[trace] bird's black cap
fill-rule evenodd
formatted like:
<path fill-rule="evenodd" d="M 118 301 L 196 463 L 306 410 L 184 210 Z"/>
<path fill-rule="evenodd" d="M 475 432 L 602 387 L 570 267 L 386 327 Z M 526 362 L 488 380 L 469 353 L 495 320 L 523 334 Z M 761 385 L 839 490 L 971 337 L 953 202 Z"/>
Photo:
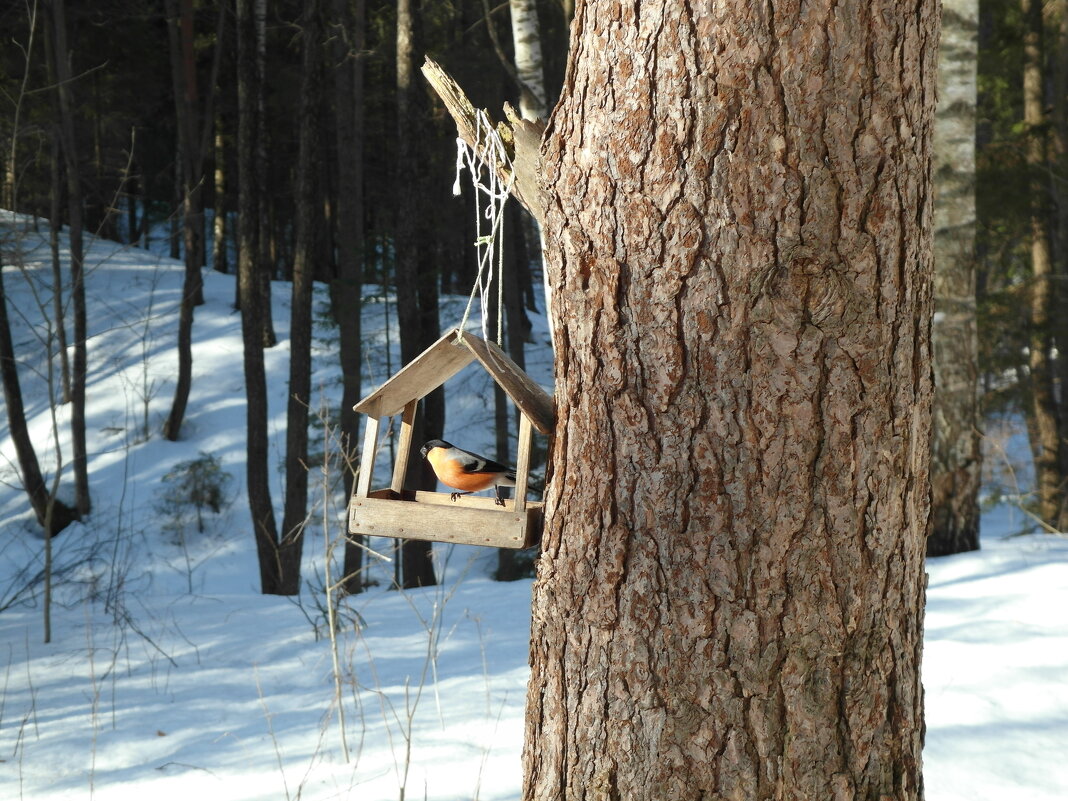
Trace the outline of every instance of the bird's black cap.
<path fill-rule="evenodd" d="M 425 458 L 429 450 L 436 448 L 451 448 L 452 444 L 440 439 L 433 439 L 426 442 L 422 447 L 420 451 L 422 457 Z"/>

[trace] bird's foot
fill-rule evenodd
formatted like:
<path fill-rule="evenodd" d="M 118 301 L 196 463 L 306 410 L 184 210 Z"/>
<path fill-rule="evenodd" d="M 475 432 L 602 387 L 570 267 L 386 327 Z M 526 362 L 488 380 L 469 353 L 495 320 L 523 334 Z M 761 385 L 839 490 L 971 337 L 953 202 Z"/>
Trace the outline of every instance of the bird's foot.
<path fill-rule="evenodd" d="M 499 497 L 495 497 L 494 502 L 495 500 L 495 505 L 502 507 L 505 507 L 505 500 Z"/>

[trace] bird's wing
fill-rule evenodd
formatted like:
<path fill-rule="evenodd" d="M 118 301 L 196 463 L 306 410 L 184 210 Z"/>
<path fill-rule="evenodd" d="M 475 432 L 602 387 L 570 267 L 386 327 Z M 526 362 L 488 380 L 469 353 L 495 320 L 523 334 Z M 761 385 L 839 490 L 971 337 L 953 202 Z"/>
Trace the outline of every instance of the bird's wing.
<path fill-rule="evenodd" d="M 454 457 L 461 466 L 465 473 L 499 473 L 508 472 L 512 469 L 495 461 L 459 448 L 453 447 Z"/>

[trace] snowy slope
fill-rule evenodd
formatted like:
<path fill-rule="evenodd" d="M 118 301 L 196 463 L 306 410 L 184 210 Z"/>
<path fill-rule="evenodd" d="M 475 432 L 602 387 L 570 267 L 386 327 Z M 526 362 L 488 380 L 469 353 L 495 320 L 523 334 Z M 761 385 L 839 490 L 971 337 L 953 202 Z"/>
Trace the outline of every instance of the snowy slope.
<path fill-rule="evenodd" d="M 173 393 L 174 345 L 182 266 L 144 251 L 96 241 L 89 251 L 90 351 L 88 429 L 94 515 L 56 538 L 57 591 L 52 644 L 43 644 L 41 592 L 27 578 L 41 568 L 42 540 L 17 484 L 6 418 L 0 414 L 0 629 L 0 799 L 307 799 L 411 797 L 442 801 L 515 799 L 519 791 L 531 582 L 500 584 L 488 579 L 496 555 L 476 548 L 438 548 L 442 587 L 406 592 L 386 591 L 391 564 L 376 561 L 380 585 L 342 608 L 337 647 L 340 705 L 322 598 L 324 555 L 342 517 L 343 500 L 331 493 L 324 519 L 334 527 L 326 537 L 318 523 L 308 532 L 304 593 L 298 601 L 261 596 L 244 491 L 244 398 L 239 317 L 232 312 L 233 278 L 205 272 L 207 304 L 196 309 L 193 389 L 181 443 L 166 443 L 157 434 Z M 984 550 L 931 562 L 924 672 L 928 725 L 925 771 L 928 798 L 936 801 L 1041 800 L 1068 798 L 1068 768 L 1057 758 L 1068 749 L 1068 545 L 1062 537 L 1015 536 L 1027 523 L 1010 505 L 998 505 L 984 516 Z M 27 272 L 4 268 L 28 412 L 43 468 L 55 465 L 46 384 L 46 334 L 31 291 L 50 304 L 48 248 L 31 230 L 18 237 Z M 167 470 L 204 452 L 217 456 L 232 477 L 229 507 L 201 534 L 188 526 L 179 537 L 157 508 Z M 491 445 L 487 386 L 477 369 L 450 381 L 448 437 L 484 451 Z M 267 353 L 274 459 L 283 456 L 288 311 L 287 286 L 275 285 L 274 317 L 281 344 Z M 386 308 L 379 297 L 363 306 L 369 353 L 368 386 L 388 375 Z M 317 332 L 315 385 L 329 407 L 340 396 L 329 327 Z M 548 384 L 550 361 L 544 349 L 531 353 L 531 372 Z M 0 218 L 6 264 L 10 264 L 12 218 Z M 447 303 L 443 325 L 460 319 L 464 298 Z M 149 437 L 143 431 L 144 397 L 148 399 Z M 71 453 L 64 432 L 59 451 Z"/>

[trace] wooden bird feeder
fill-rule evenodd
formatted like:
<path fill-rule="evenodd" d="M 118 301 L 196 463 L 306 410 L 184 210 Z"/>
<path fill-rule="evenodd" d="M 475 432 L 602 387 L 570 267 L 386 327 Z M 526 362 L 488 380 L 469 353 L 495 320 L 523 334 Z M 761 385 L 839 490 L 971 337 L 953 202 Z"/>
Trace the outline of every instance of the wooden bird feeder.
<path fill-rule="evenodd" d="M 526 501 L 533 430 L 549 435 L 553 421 L 553 400 L 497 346 L 469 333 L 454 328 L 353 408 L 367 417 L 360 469 L 349 507 L 349 531 L 353 534 L 416 539 L 509 548 L 528 548 L 539 536 L 543 519 L 543 503 Z M 521 411 L 514 497 L 498 507 L 493 498 L 464 495 L 453 501 L 449 493 L 404 490 L 418 401 L 476 359 Z M 382 420 L 401 413 L 401 422 L 391 486 L 373 491 L 371 485 Z"/>

